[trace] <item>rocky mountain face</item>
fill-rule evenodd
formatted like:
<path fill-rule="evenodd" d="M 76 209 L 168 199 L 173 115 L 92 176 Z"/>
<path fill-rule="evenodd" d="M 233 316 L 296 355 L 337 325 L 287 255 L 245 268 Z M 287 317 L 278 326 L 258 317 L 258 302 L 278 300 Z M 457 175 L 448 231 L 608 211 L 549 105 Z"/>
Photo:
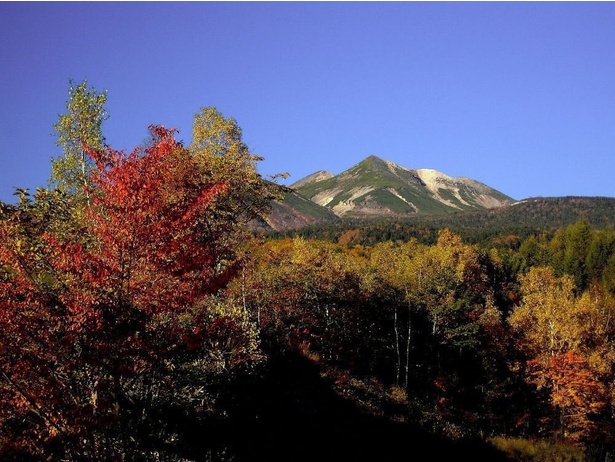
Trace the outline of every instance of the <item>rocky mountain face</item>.
<path fill-rule="evenodd" d="M 409 169 L 375 156 L 370 156 L 337 176 L 323 170 L 316 172 L 290 185 L 291 190 L 283 201 L 275 203 L 266 225 L 275 230 L 294 229 L 304 226 L 348 218 L 358 219 L 408 217 L 420 215 L 430 215 L 458 211 L 492 208 L 515 203 L 514 199 L 480 182 L 467 178 L 454 178 L 432 169 Z"/>

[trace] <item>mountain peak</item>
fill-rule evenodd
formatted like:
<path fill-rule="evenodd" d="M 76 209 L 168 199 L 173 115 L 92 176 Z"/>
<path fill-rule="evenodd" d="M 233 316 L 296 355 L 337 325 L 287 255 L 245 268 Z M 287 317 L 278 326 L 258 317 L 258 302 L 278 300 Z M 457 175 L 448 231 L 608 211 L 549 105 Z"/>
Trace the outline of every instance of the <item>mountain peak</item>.
<path fill-rule="evenodd" d="M 357 164 L 357 166 L 383 167 L 386 167 L 390 169 L 393 168 L 403 168 L 388 160 L 379 157 L 375 155 L 370 155 Z"/>
<path fill-rule="evenodd" d="M 379 162 L 383 163 L 387 161 L 375 155 L 369 155 L 359 163 L 368 162 Z"/>

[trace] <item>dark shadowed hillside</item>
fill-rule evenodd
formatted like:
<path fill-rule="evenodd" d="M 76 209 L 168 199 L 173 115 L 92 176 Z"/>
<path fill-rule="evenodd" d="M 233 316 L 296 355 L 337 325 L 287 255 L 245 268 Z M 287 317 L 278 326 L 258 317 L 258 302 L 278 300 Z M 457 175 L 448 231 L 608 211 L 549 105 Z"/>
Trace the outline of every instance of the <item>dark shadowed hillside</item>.
<path fill-rule="evenodd" d="M 321 238 L 336 242 L 371 244 L 388 240 L 407 240 L 414 237 L 425 243 L 434 243 L 438 229 L 448 228 L 462 235 L 467 241 L 488 243 L 512 235 L 522 238 L 542 232 L 552 232 L 583 219 L 591 226 L 599 229 L 615 227 L 615 198 L 599 197 L 555 197 L 551 198 L 533 198 L 496 208 L 423 216 L 401 219 L 357 220 L 340 220 L 336 222 L 313 225 L 300 229 L 277 233 L 271 236 L 296 235 Z"/>
<path fill-rule="evenodd" d="M 405 406 L 398 404 L 374 403 L 386 409 L 386 415 L 374 416 L 357 407 L 357 403 L 340 395 L 333 378 L 326 376 L 317 364 L 298 354 L 272 352 L 266 369 L 258 379 L 250 378 L 224 390 L 228 419 L 201 424 L 198 420 L 192 421 L 183 414 L 164 411 L 176 426 L 175 430 L 180 437 L 174 450 L 179 456 L 198 461 L 218 460 L 244 462 L 314 462 L 319 461 L 394 462 L 402 458 L 419 461 L 448 460 L 467 457 L 476 462 L 504 462 L 509 459 L 486 443 L 479 441 L 454 442 L 448 439 L 441 439 L 399 419 L 404 418 Z"/>

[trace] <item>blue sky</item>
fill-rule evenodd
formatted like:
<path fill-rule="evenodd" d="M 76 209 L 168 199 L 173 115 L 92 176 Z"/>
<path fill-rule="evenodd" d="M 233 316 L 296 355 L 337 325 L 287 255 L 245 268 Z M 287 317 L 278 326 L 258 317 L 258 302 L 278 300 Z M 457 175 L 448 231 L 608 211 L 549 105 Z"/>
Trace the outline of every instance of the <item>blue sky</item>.
<path fill-rule="evenodd" d="M 372 154 L 408 168 L 432 168 L 454 177 L 463 176 L 478 180 L 516 199 L 540 196 L 615 196 L 615 2 L 78 2 L 0 2 L 0 200 L 14 203 L 14 187 L 33 188 L 47 185 L 52 157 L 60 155 L 52 127 L 64 109 L 70 78 L 107 92 L 110 117 L 102 127 L 109 145 L 129 152 L 146 138 L 147 126 L 153 123 L 178 128 L 180 139 L 190 143 L 193 116 L 201 107 L 212 106 L 237 121 L 251 150 L 265 158 L 257 167 L 263 175 L 288 172 L 287 185 L 321 169 L 338 174 Z"/>

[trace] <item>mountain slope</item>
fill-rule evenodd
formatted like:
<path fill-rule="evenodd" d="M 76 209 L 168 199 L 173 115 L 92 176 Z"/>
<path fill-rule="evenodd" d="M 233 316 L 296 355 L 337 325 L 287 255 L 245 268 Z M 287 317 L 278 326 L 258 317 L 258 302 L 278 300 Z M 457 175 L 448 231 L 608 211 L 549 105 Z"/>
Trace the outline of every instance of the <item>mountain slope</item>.
<path fill-rule="evenodd" d="M 370 156 L 356 165 L 338 175 L 326 176 L 320 180 L 312 175 L 294 184 L 295 190 L 301 195 L 345 218 L 396 217 L 445 213 L 454 211 L 490 208 L 512 203 L 513 199 L 479 182 L 466 178 L 453 178 L 437 171 L 428 169 L 412 170 L 374 156 Z"/>
<path fill-rule="evenodd" d="M 320 170 L 290 185 L 290 189 L 296 189 L 309 184 L 325 180 L 330 178 L 334 176 L 334 174 L 328 171 Z"/>
<path fill-rule="evenodd" d="M 308 226 L 320 224 L 331 224 L 341 219 L 330 210 L 311 201 L 293 191 L 289 191 L 284 194 L 284 199 L 280 201 L 274 201 L 270 212 L 266 219 L 266 222 L 261 224 L 263 229 L 277 231 L 302 228 Z"/>

